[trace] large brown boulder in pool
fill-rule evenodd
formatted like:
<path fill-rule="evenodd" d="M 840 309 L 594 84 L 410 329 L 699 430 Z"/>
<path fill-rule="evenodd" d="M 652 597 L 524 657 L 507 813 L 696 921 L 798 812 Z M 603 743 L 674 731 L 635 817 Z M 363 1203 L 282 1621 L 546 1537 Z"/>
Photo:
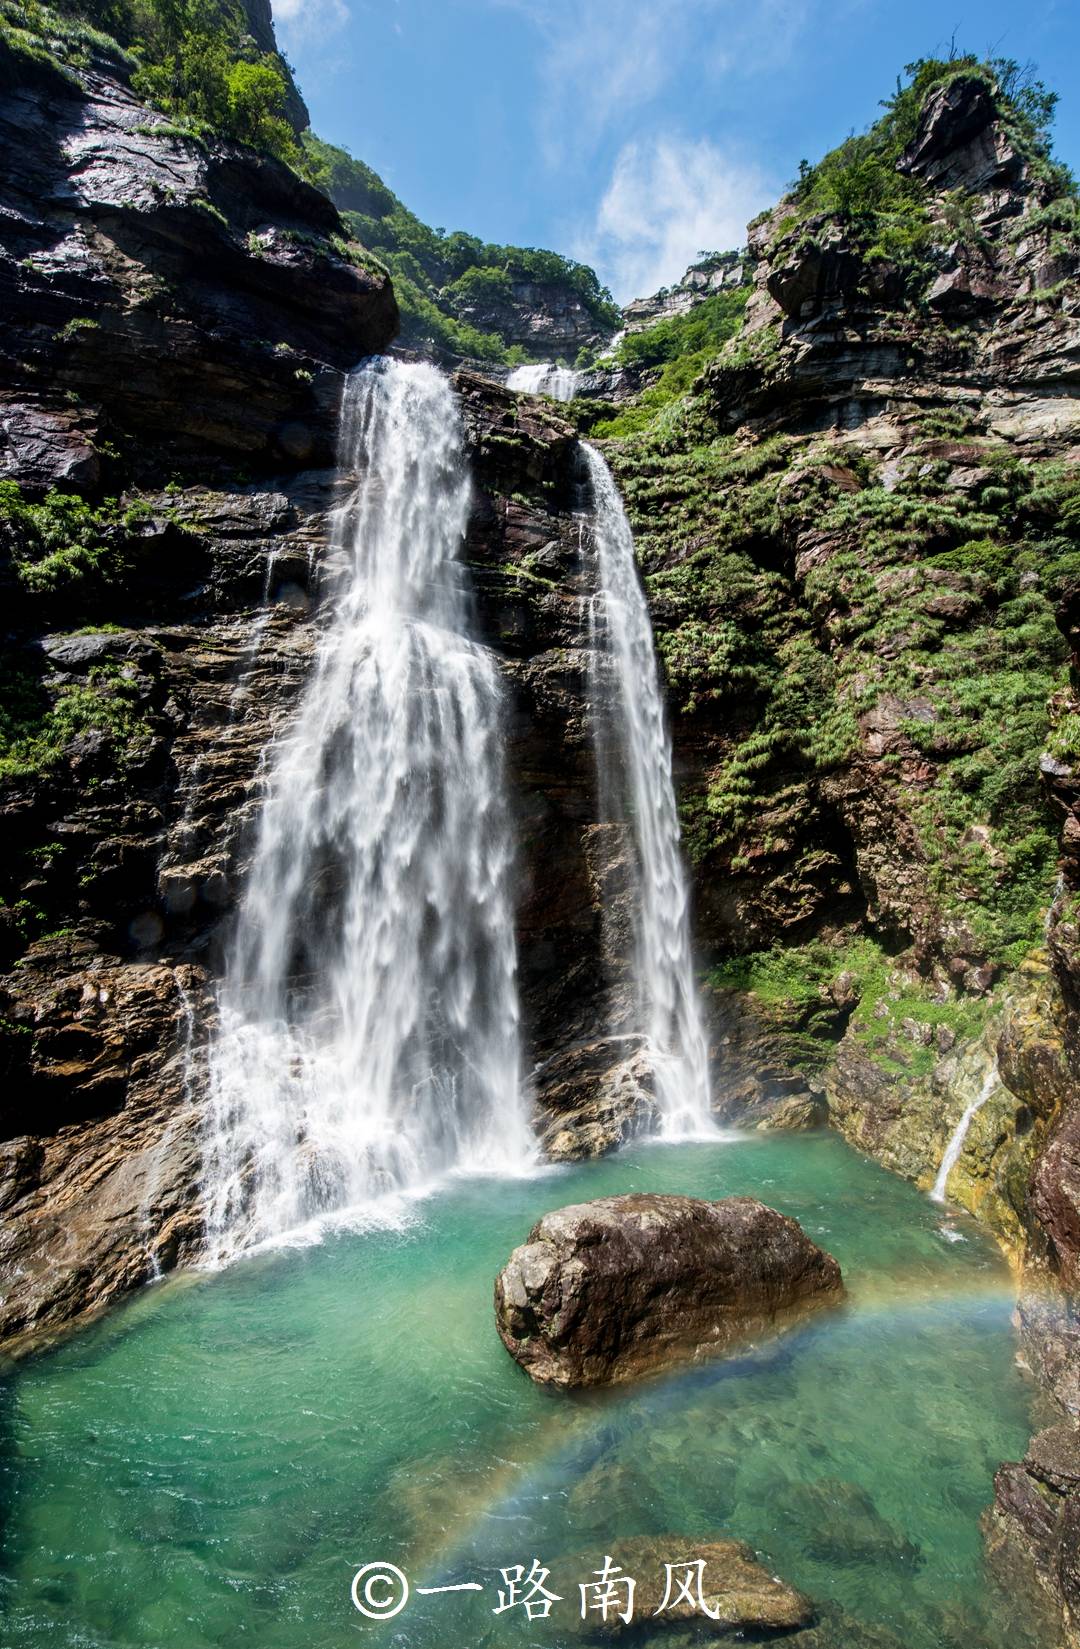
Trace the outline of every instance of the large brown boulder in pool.
<path fill-rule="evenodd" d="M 495 1283 L 497 1329 L 509 1352 L 536 1382 L 566 1388 L 621 1382 L 684 1359 L 715 1352 L 805 1309 L 836 1301 L 844 1292 L 838 1263 L 809 1239 L 795 1221 L 748 1197 L 709 1202 L 684 1196 L 641 1193 L 599 1199 L 549 1212 L 533 1227 L 527 1243 L 515 1250 Z"/>

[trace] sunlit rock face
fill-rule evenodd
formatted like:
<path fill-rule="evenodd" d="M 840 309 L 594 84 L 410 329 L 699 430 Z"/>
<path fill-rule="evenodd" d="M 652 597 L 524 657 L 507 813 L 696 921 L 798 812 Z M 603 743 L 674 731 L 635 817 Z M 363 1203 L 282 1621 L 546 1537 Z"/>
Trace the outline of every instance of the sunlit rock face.
<path fill-rule="evenodd" d="M 339 370 L 389 343 L 397 328 L 397 307 L 387 275 L 341 255 L 341 219 L 327 200 L 282 164 L 227 143 L 196 144 L 135 99 L 120 79 L 92 69 L 77 85 L 44 71 L 2 86 L 0 114 L 6 308 L 2 472 L 30 484 L 112 485 L 106 452 L 117 447 L 124 457 L 123 479 L 165 464 L 241 463 L 264 472 L 333 457 Z"/>
<path fill-rule="evenodd" d="M 843 1291 L 839 1264 L 807 1238 L 797 1223 L 749 1197 L 733 1197 L 713 1202 L 683 1196 L 636 1193 L 573 1205 L 547 1213 L 510 1257 L 495 1284 L 496 1327 L 508 1351 L 536 1383 L 567 1389 L 622 1383 L 682 1361 L 723 1352 L 749 1334 L 782 1327 L 796 1312 L 839 1301 Z"/>
<path fill-rule="evenodd" d="M 609 334 L 570 285 L 514 279 L 506 293 L 498 295 L 471 295 L 458 301 L 454 309 L 458 318 L 484 333 L 495 333 L 509 345 L 526 349 L 532 357 L 573 359 L 582 348 L 594 349 L 605 343 Z"/>
<path fill-rule="evenodd" d="M 668 317 L 687 313 L 712 295 L 741 286 L 747 278 L 747 262 L 743 254 L 736 251 L 716 254 L 689 267 L 677 283 L 650 296 L 633 300 L 624 307 L 622 317 L 624 327 L 632 332 L 642 330 Z"/>

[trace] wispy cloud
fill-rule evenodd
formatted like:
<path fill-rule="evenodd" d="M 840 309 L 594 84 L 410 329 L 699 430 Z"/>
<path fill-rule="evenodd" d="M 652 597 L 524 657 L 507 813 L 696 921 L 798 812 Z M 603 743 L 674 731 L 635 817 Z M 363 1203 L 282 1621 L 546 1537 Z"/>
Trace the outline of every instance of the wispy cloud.
<path fill-rule="evenodd" d="M 676 281 L 701 251 L 736 247 L 744 242 L 746 222 L 776 198 L 778 186 L 756 165 L 705 140 L 687 141 L 667 134 L 651 142 L 633 140 L 621 148 L 592 225 L 579 235 L 575 254 L 595 266 L 620 301 L 649 294 Z"/>
<path fill-rule="evenodd" d="M 818 0 L 702 0 L 491 0 L 495 6 L 516 12 L 532 23 L 542 40 L 542 75 L 545 93 L 538 120 L 548 160 L 557 165 L 570 147 L 588 146 L 618 122 L 625 122 L 688 76 L 714 84 L 725 76 L 760 73 L 791 56 Z"/>
<path fill-rule="evenodd" d="M 345 0 L 273 0 L 273 19 L 286 48 L 299 42 L 307 42 L 343 28 L 351 15 Z"/>

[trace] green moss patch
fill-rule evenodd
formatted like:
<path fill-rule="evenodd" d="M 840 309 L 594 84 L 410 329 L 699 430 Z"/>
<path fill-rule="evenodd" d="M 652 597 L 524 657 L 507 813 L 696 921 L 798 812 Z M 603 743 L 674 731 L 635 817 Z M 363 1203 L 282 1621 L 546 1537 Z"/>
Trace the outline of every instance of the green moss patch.
<path fill-rule="evenodd" d="M 121 773 L 144 750 L 153 733 L 140 710 L 138 688 L 115 664 L 93 667 L 86 682 L 47 689 L 31 665 L 8 658 L 0 668 L 0 779 L 40 775 L 60 764 L 73 741 L 90 731 L 106 735 L 115 768 Z"/>

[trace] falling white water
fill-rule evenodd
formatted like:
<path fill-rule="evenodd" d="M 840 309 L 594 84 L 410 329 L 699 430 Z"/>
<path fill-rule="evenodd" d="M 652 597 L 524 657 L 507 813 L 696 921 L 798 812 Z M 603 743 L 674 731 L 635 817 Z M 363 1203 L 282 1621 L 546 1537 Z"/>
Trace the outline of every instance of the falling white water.
<path fill-rule="evenodd" d="M 670 741 L 666 725 L 648 609 L 636 567 L 632 532 L 610 470 L 597 449 L 583 443 L 592 500 L 591 530 L 596 560 L 591 696 L 600 779 L 601 806 L 612 820 L 628 826 L 633 846 L 634 979 L 638 1030 L 644 1035 L 652 1063 L 663 1136 L 684 1137 L 715 1132 L 711 1117 L 707 1045 L 693 973 L 688 914 L 688 892 L 681 859 Z"/>
<path fill-rule="evenodd" d="M 958 1160 L 973 1118 L 990 1097 L 998 1083 L 997 1062 L 993 1062 L 975 1099 L 967 1106 L 947 1144 L 931 1194 L 933 1201 L 945 1203 L 947 1182 Z"/>
<path fill-rule="evenodd" d="M 547 395 L 559 401 L 570 401 L 575 395 L 579 376 L 577 372 L 548 363 L 541 363 L 517 367 L 511 371 L 506 381 L 506 387 L 517 392 Z"/>
<path fill-rule="evenodd" d="M 396 1191 L 420 1188 L 452 1169 L 513 1171 L 525 1167 L 533 1152 L 520 1091 L 515 948 L 499 678 L 491 654 L 468 638 L 469 597 L 460 552 L 470 503 L 459 412 L 449 383 L 434 367 L 381 360 L 366 364 L 349 379 L 342 411 L 339 462 L 364 476 L 338 518 L 333 563 L 344 564 L 327 597 L 328 622 L 295 723 L 266 756 L 264 801 L 251 868 L 220 996 L 220 1027 L 210 1050 L 210 1100 L 205 1157 L 209 1257 L 217 1260 L 345 1210 L 360 1210 Z"/>

